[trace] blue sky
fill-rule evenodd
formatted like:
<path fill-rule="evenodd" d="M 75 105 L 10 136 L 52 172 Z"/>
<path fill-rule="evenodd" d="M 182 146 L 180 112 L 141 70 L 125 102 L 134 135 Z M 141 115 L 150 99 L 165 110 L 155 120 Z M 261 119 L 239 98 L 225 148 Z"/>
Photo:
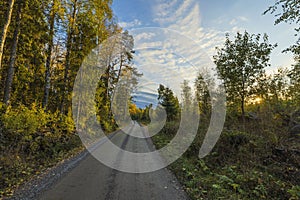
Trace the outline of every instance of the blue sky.
<path fill-rule="evenodd" d="M 145 92 L 151 93 L 155 93 L 155 87 L 162 82 L 173 89 L 179 98 L 180 96 L 180 84 L 184 79 L 188 79 L 192 83 L 196 75 L 195 71 L 201 70 L 199 66 L 209 66 L 213 64 L 203 57 L 201 62 L 194 59 L 201 53 L 212 60 L 216 46 L 222 46 L 225 38 L 225 33 L 233 35 L 238 31 L 242 32 L 246 30 L 251 33 L 268 33 L 271 44 L 278 43 L 278 47 L 273 52 L 271 56 L 271 67 L 266 69 L 270 73 L 280 66 L 289 67 L 293 62 L 293 58 L 291 54 L 286 54 L 280 53 L 286 48 L 293 44 L 297 39 L 294 35 L 293 26 L 288 24 L 281 24 L 274 26 L 275 17 L 271 15 L 261 15 L 267 8 L 275 2 L 272 0 L 253 0 L 249 1 L 243 0 L 152 0 L 115 0 L 113 4 L 113 9 L 121 26 L 130 31 L 134 36 L 138 47 L 147 49 L 136 58 L 136 64 L 144 74 L 144 78 L 143 83 L 147 82 L 152 87 L 140 87 L 141 95 Z M 137 28 L 144 28 L 146 27 L 157 27 L 166 28 L 178 32 L 169 32 L 164 36 L 163 32 L 153 29 L 143 29 L 136 31 Z M 169 43 L 167 41 L 170 34 L 180 41 L 177 46 Z M 189 43 L 189 48 L 190 54 L 188 56 L 186 47 L 178 48 L 179 44 L 185 44 L 182 42 Z M 182 37 L 186 37 L 193 40 L 199 46 L 197 47 Z M 156 51 L 150 51 L 147 47 L 150 45 L 152 49 L 156 47 Z M 144 100 L 140 96 L 140 100 L 144 105 Z"/>

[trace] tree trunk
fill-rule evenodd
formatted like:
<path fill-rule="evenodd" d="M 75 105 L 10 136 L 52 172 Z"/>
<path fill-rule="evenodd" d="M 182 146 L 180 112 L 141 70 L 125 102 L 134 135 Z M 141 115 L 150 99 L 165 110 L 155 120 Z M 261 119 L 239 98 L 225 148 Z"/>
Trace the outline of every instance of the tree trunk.
<path fill-rule="evenodd" d="M 245 102 L 244 97 L 241 102 L 241 103 L 242 117 L 244 121 L 245 117 L 245 107 L 244 109 L 245 105 L 244 106 Z"/>
<path fill-rule="evenodd" d="M 4 94 L 4 100 L 3 102 L 7 105 L 9 102 L 11 94 L 11 91 L 14 73 L 16 57 L 17 55 L 17 49 L 19 38 L 20 29 L 21 21 L 22 4 L 20 2 L 18 5 L 18 9 L 16 19 L 16 26 L 14 31 L 12 48 L 11 51 L 9 68 L 8 69 L 6 80 Z"/>
<path fill-rule="evenodd" d="M 107 102 L 110 98 L 109 97 L 109 93 L 110 79 L 110 69 L 111 69 L 110 65 L 109 65 L 106 71 L 106 80 L 105 84 L 106 90 L 106 100 Z"/>
<path fill-rule="evenodd" d="M 241 104 L 242 116 L 243 124 L 243 128 L 245 132 L 245 79 L 246 81 L 245 74 L 244 70 L 243 68 L 242 79 L 242 89 Z"/>
<path fill-rule="evenodd" d="M 120 64 L 117 77 L 117 81 L 116 81 L 118 84 L 121 75 L 123 64 L 123 58 L 122 53 L 121 51 L 120 60 Z"/>
<path fill-rule="evenodd" d="M 74 31 L 74 27 L 76 19 L 77 5 L 77 0 L 75 0 L 73 6 L 72 16 L 69 23 L 69 27 L 67 39 L 67 48 L 66 59 L 64 75 L 64 85 L 62 91 L 62 95 L 60 111 L 63 115 L 64 111 L 65 98 L 67 98 L 68 88 L 69 80 L 68 82 L 70 63 L 71 59 L 72 43 Z"/>
<path fill-rule="evenodd" d="M 245 130 L 245 99 L 243 95 L 241 103 L 242 116 L 243 126 L 244 132 Z"/>
<path fill-rule="evenodd" d="M 122 53 L 121 51 L 120 59 L 120 63 L 117 76 L 116 83 L 117 85 L 119 82 L 122 70 L 123 62 Z M 114 100 L 114 97 L 115 93 L 113 93 L 112 100 L 112 101 L 109 106 L 109 115 L 111 118 L 112 114 L 112 104 Z M 109 96 L 107 92 L 107 99 L 109 99 Z M 109 77 L 109 73 L 108 71 L 108 75 Z M 108 92 L 108 88 L 107 86 L 107 90 Z M 109 83 L 109 80 L 108 78 L 108 82 Z M 108 86 L 110 85 L 108 84 Z"/>
<path fill-rule="evenodd" d="M 2 67 L 2 61 L 4 45 L 5 43 L 8 30 L 11 20 L 13 8 L 15 1 L 16 0 L 10 0 L 9 3 L 8 11 L 5 20 L 6 18 L 6 20 L 3 27 L 2 32 L 2 34 L 0 40 L 0 70 Z"/>
<path fill-rule="evenodd" d="M 54 34 L 55 15 L 55 5 L 56 1 L 54 0 L 52 6 L 50 16 L 50 22 L 49 20 L 50 27 L 50 31 L 49 29 L 50 35 L 49 42 L 47 52 L 46 66 L 45 77 L 45 82 L 44 95 L 42 105 L 45 110 L 47 109 L 48 102 L 49 96 L 49 92 L 51 84 L 50 82 L 51 80 L 51 66 L 52 50 L 54 45 L 53 41 L 55 32 Z"/>

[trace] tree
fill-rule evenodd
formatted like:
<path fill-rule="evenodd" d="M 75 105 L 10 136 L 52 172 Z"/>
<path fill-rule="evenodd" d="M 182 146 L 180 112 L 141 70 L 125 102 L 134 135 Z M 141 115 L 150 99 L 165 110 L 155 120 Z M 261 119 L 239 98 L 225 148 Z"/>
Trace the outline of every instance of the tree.
<path fill-rule="evenodd" d="M 276 25 L 283 22 L 288 23 L 294 23 L 299 25 L 299 27 L 295 28 L 295 30 L 299 35 L 300 29 L 300 1 L 298 0 L 276 0 L 274 5 L 270 6 L 264 13 L 264 14 L 271 13 L 269 14 L 274 14 L 277 18 L 275 21 L 275 25 Z M 300 38 L 299 38 L 295 45 L 292 46 L 288 49 L 296 54 L 300 54 Z"/>
<path fill-rule="evenodd" d="M 125 122 L 129 122 L 130 118 L 128 109 L 131 102 L 132 97 L 131 93 L 135 90 L 136 86 L 138 83 L 138 78 L 142 75 L 137 72 L 136 68 L 130 67 L 126 68 L 124 68 L 121 73 L 123 74 L 117 76 L 119 77 L 118 82 L 115 84 L 114 88 L 114 92 L 112 96 L 112 101 L 111 105 L 115 105 L 114 106 L 110 108 L 113 112 L 114 115 L 116 119 L 119 123 L 118 124 L 120 125 Z"/>
<path fill-rule="evenodd" d="M 272 101 L 277 103 L 279 102 L 286 101 L 288 98 L 288 87 L 289 83 L 288 74 L 289 70 L 284 68 L 279 68 L 276 73 L 270 76 L 269 81 L 268 87 L 269 89 L 268 93 Z"/>
<path fill-rule="evenodd" d="M 43 81 L 42 77 L 45 59 L 44 56 L 44 52 L 46 33 L 46 25 L 44 22 L 44 18 L 42 2 L 37 0 L 31 0 L 21 1 L 17 0 L 15 4 L 16 8 L 12 15 L 12 21 L 10 26 L 12 30 L 9 32 L 5 47 L 8 51 L 4 51 L 5 61 L 3 64 L 5 71 L 3 71 L 2 83 L 6 84 L 1 88 L 3 88 L 5 95 L 2 97 L 3 101 L 6 97 L 6 103 L 9 99 L 13 105 L 20 104 L 28 105 L 34 102 L 39 102 L 41 95 L 40 90 L 43 85 Z M 19 18 L 18 15 L 20 15 L 21 19 Z"/>
<path fill-rule="evenodd" d="M 278 24 L 282 22 L 287 22 L 291 23 L 295 22 L 296 23 L 300 23 L 300 2 L 297 0 L 276 0 L 274 5 L 270 6 L 264 13 L 265 14 L 269 13 L 274 14 L 277 18 L 275 22 L 275 24 Z M 274 13 L 279 10 L 280 10 L 279 13 Z M 298 29 L 297 29 L 298 31 L 300 30 Z"/>
<path fill-rule="evenodd" d="M 76 35 L 75 30 L 77 19 L 78 12 L 79 6 L 79 0 L 73 0 L 71 1 L 70 2 L 70 12 L 68 15 L 68 25 L 67 32 L 66 51 L 65 66 L 63 82 L 64 82 L 62 89 L 61 103 L 60 112 L 63 113 L 65 112 L 65 108 L 64 106 L 67 96 L 68 92 L 69 76 L 69 71 L 71 63 L 71 56 L 73 45 L 73 37 Z"/>
<path fill-rule="evenodd" d="M 165 108 L 167 115 L 167 121 L 169 121 L 176 120 L 179 116 L 179 111 L 180 111 L 178 98 L 174 96 L 174 95 L 173 91 L 169 88 L 164 86 L 165 85 L 160 84 L 158 90 L 158 96 L 159 104 Z"/>
<path fill-rule="evenodd" d="M 192 108 L 193 104 L 192 105 L 193 100 L 192 96 L 191 87 L 189 85 L 189 81 L 185 80 L 184 81 L 181 86 L 182 94 L 181 92 L 182 100 L 182 107 L 188 112 L 190 112 Z"/>
<path fill-rule="evenodd" d="M 133 120 L 135 120 L 136 121 L 141 119 L 142 111 L 142 109 L 138 108 L 134 102 L 132 101 L 132 97 L 129 103 L 129 112 L 132 119 Z"/>
<path fill-rule="evenodd" d="M 264 14 L 271 13 L 269 14 L 274 14 L 276 18 L 275 22 L 275 26 L 276 25 L 283 22 L 285 23 L 296 24 L 296 29 L 295 27 L 296 34 L 294 35 L 299 37 L 295 44 L 289 47 L 288 49 L 284 50 L 284 52 L 289 51 L 290 51 L 294 53 L 295 65 L 293 65 L 288 75 L 290 79 L 289 93 L 291 102 L 294 107 L 293 109 L 299 110 L 300 96 L 299 90 L 300 84 L 300 36 L 299 38 L 300 30 L 300 1 L 298 0 L 276 0 L 274 5 L 270 6 L 264 13 Z"/>
<path fill-rule="evenodd" d="M 278 114 L 282 116 L 286 116 L 285 112 L 288 113 L 290 108 L 289 107 L 287 103 L 290 99 L 289 88 L 289 84 L 290 80 L 288 76 L 289 70 L 286 68 L 279 68 L 275 73 L 268 75 L 269 74 L 264 74 L 260 77 L 258 78 L 255 92 L 252 96 L 254 100 L 258 98 L 259 98 L 260 103 L 263 102 L 267 107 L 269 109 L 274 113 Z"/>
<path fill-rule="evenodd" d="M 101 1 L 97 0 L 86 1 L 82 0 L 69 0 L 66 5 L 66 14 L 67 18 L 65 24 L 66 39 L 64 67 L 63 78 L 60 87 L 61 98 L 60 109 L 64 114 L 71 106 L 71 94 L 73 85 L 78 71 L 85 57 L 94 49 L 110 36 L 115 33 L 116 29 L 115 23 L 112 18 L 112 11 L 110 7 L 113 1 L 109 0 L 105 0 Z"/>
<path fill-rule="evenodd" d="M 256 82 L 257 78 L 264 74 L 264 70 L 269 64 L 270 54 L 273 49 L 276 45 L 269 44 L 268 40 L 268 36 L 265 34 L 262 38 L 260 34 L 256 35 L 250 35 L 246 30 L 244 34 L 239 33 L 235 36 L 234 41 L 231 41 L 227 33 L 226 38 L 225 44 L 223 48 L 217 48 L 217 53 L 214 57 L 214 62 L 217 66 L 217 73 L 223 81 L 228 99 L 229 103 L 237 104 L 240 105 L 243 119 L 245 114 L 245 105 L 246 99 L 250 96 L 254 89 Z M 262 39 L 262 42 L 259 41 Z"/>
<path fill-rule="evenodd" d="M 135 90 L 138 83 L 138 78 L 143 75 L 139 73 L 136 68 L 132 66 L 133 53 L 134 41 L 132 36 L 127 32 L 120 32 L 123 31 L 118 28 L 116 30 L 116 34 L 109 38 L 99 46 L 99 66 L 104 70 L 104 74 L 100 77 L 99 86 L 97 90 L 96 96 L 97 108 L 97 113 L 100 119 L 102 125 L 108 124 L 113 121 L 113 115 L 118 118 L 119 122 L 125 119 L 128 121 L 129 117 L 127 108 L 130 103 L 128 99 L 131 95 L 131 93 Z"/>
<path fill-rule="evenodd" d="M 300 97 L 300 90 L 299 92 L 300 84 L 300 56 L 298 56 L 298 59 L 296 56 L 296 60 L 298 60 L 298 61 L 289 72 L 289 74 L 288 75 L 291 80 L 290 89 L 289 87 L 290 95 L 291 97 L 294 104 L 294 105 L 298 106 L 298 110 L 299 109 Z"/>
<path fill-rule="evenodd" d="M 205 115 L 210 114 L 211 106 L 211 100 L 209 90 L 209 88 L 213 88 L 215 86 L 213 78 L 209 73 L 209 72 L 205 70 L 206 71 L 201 71 L 199 72 L 194 84 L 195 84 L 195 89 L 196 101 L 199 107 L 200 114 L 201 113 Z"/>
<path fill-rule="evenodd" d="M 45 77 L 44 94 L 43 98 L 42 107 L 45 109 L 47 109 L 48 102 L 49 98 L 49 94 L 51 85 L 51 71 L 53 52 L 54 45 L 55 31 L 55 21 L 57 20 L 58 14 L 62 15 L 62 11 L 60 3 L 56 0 L 52 0 L 47 16 L 49 29 L 48 36 L 48 42 L 47 46 L 46 55 L 47 56 L 46 60 L 45 69 L 46 67 L 45 73 Z"/>
<path fill-rule="evenodd" d="M 18 6 L 16 18 L 15 22 L 16 24 L 13 36 L 13 41 L 10 58 L 10 61 L 7 74 L 4 92 L 4 97 L 3 102 L 6 104 L 8 104 L 10 98 L 14 72 L 15 68 L 15 64 L 17 53 L 17 49 L 19 38 L 20 29 L 21 25 L 21 19 L 22 9 L 23 3 L 19 1 L 18 4 Z"/>
<path fill-rule="evenodd" d="M 295 35 L 299 36 L 300 30 L 300 1 L 298 0 L 276 0 L 274 5 L 270 6 L 264 13 L 264 14 L 271 13 L 269 14 L 274 14 L 276 16 L 275 25 L 276 25 L 283 22 L 292 24 L 293 23 L 297 25 L 296 29 L 295 30 L 297 34 Z M 296 63 L 291 70 L 289 76 L 291 78 L 291 82 L 290 91 L 292 98 L 293 101 L 297 104 L 296 102 L 300 102 L 299 99 L 300 96 L 299 93 L 300 72 L 299 68 L 300 64 L 300 36 L 294 45 L 284 51 L 292 51 L 294 54 Z"/>
<path fill-rule="evenodd" d="M 103 41 L 116 30 L 111 7 L 111 0 L 105 0 L 101 1 L 95 0 L 88 1 L 80 0 L 70 0 L 66 1 L 50 0 L 27 0 L 23 1 L 15 0 L 9 28 L 4 48 L 3 57 L 5 61 L 1 70 L 1 87 L 0 98 L 6 103 L 11 102 L 12 106 L 19 104 L 29 105 L 33 103 L 41 103 L 44 108 L 53 112 L 59 110 L 63 107 L 65 113 L 70 109 L 73 84 L 77 75 L 77 72 L 85 57 L 99 44 Z M 9 1 L 1 2 L 0 16 L 5 16 L 8 10 L 7 6 Z M 0 19 L 1 27 L 5 24 L 6 18 L 4 17 Z M 72 37 L 68 37 L 68 35 L 72 32 Z"/>
<path fill-rule="evenodd" d="M 5 17 L 5 21 L 4 25 L 2 29 L 0 40 L 0 70 L 2 67 L 2 61 L 4 46 L 6 39 L 9 26 L 11 21 L 13 9 L 15 1 L 16 0 L 9 0 L 8 6 L 8 10 L 6 15 Z"/>

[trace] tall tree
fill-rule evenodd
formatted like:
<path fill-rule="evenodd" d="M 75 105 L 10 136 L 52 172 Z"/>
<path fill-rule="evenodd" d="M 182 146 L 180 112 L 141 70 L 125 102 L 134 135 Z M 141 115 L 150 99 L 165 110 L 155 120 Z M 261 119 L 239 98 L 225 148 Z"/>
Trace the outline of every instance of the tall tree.
<path fill-rule="evenodd" d="M 185 80 L 184 81 L 181 86 L 181 91 L 182 91 L 181 95 L 182 101 L 182 107 L 188 112 L 190 112 L 192 108 L 192 102 L 193 100 L 191 88 L 189 85 L 189 81 Z"/>
<path fill-rule="evenodd" d="M 5 22 L 3 27 L 2 30 L 0 38 L 0 70 L 2 67 L 2 61 L 4 46 L 6 39 L 9 26 L 11 21 L 13 9 L 15 1 L 16 0 L 9 0 L 7 13 L 5 17 Z"/>
<path fill-rule="evenodd" d="M 195 90 L 196 100 L 198 104 L 200 112 L 201 113 L 205 115 L 210 114 L 211 106 L 211 100 L 210 96 L 209 89 L 214 87 L 215 86 L 213 78 L 206 69 L 202 71 L 199 71 L 199 72 L 194 84 L 195 84 Z"/>
<path fill-rule="evenodd" d="M 167 121 L 169 121 L 176 120 L 179 116 L 180 111 L 178 98 L 176 96 L 175 97 L 173 92 L 170 88 L 163 86 L 165 85 L 160 84 L 158 90 L 158 96 L 159 104 L 165 108 L 167 115 Z"/>
<path fill-rule="evenodd" d="M 12 85 L 14 72 L 15 68 L 15 64 L 17 53 L 17 49 L 19 38 L 20 29 L 21 25 L 21 19 L 23 2 L 19 1 L 18 3 L 18 7 L 17 12 L 15 23 L 16 23 L 14 32 L 13 36 L 11 52 L 10 57 L 10 61 L 7 74 L 4 92 L 4 98 L 3 102 L 6 104 L 8 104 L 11 95 L 11 91 Z"/>
<path fill-rule="evenodd" d="M 269 44 L 268 37 L 266 34 L 261 38 L 261 34 L 255 35 L 250 35 L 246 30 L 244 34 L 239 33 L 238 32 L 233 41 L 231 41 L 227 33 L 226 38 L 225 44 L 223 48 L 217 48 L 217 53 L 214 57 L 214 61 L 217 66 L 217 72 L 219 76 L 223 80 L 228 99 L 232 103 L 240 105 L 243 119 L 245 115 L 245 105 L 246 99 L 250 96 L 253 91 L 257 78 L 261 76 L 264 72 L 264 70 L 269 64 L 270 54 L 273 49 L 276 45 Z M 262 42 L 260 41 L 262 38 Z"/>
<path fill-rule="evenodd" d="M 6 100 L 9 98 L 13 106 L 17 104 L 23 104 L 28 105 L 34 102 L 39 102 L 41 95 L 40 90 L 43 85 L 43 78 L 42 80 L 45 59 L 44 54 L 46 32 L 46 27 L 44 21 L 45 19 L 42 1 L 36 0 L 16 0 L 15 6 L 15 10 L 12 15 L 12 21 L 10 26 L 12 30 L 9 34 L 5 46 L 6 51 L 4 53 L 6 62 L 5 65 L 5 71 L 2 72 L 3 76 L 2 75 L 3 90 L 6 89 L 5 95 Z M 22 8 L 20 12 L 18 7 L 22 3 Z M 18 15 L 22 15 L 20 23 Z M 13 50 L 16 50 L 15 54 Z M 2 98 L 4 101 L 4 95 Z"/>
<path fill-rule="evenodd" d="M 133 38 L 129 33 L 125 31 L 114 36 L 110 38 L 101 45 L 100 54 L 101 66 L 106 69 L 100 80 L 99 87 L 97 91 L 96 99 L 98 111 L 98 116 L 100 116 L 101 122 L 109 121 L 113 114 L 118 115 L 125 116 L 125 113 L 129 113 L 123 108 L 127 107 L 128 103 L 126 99 L 135 88 L 138 83 L 138 78 L 142 76 L 132 64 L 134 42 Z M 114 90 L 118 90 L 119 93 L 116 96 Z M 119 31 L 117 28 L 117 34 Z M 110 112 L 113 111 L 114 113 Z"/>
<path fill-rule="evenodd" d="M 64 74 L 61 83 L 60 94 L 61 92 L 60 105 L 60 111 L 66 112 L 71 104 L 71 97 L 72 87 L 76 77 L 78 70 L 86 56 L 98 45 L 105 40 L 115 31 L 114 26 L 114 22 L 112 19 L 111 0 L 102 0 L 104 1 L 94 0 L 87 1 L 81 0 L 71 0 L 67 1 L 66 16 L 67 14 L 66 26 L 66 48 L 64 66 Z"/>
<path fill-rule="evenodd" d="M 129 111 L 129 106 L 131 101 L 132 95 L 131 96 L 132 93 L 135 89 L 138 82 L 138 77 L 142 75 L 136 72 L 138 71 L 135 68 L 125 69 L 122 70 L 122 74 L 119 78 L 118 82 L 115 87 L 114 94 L 112 97 L 112 103 L 110 104 L 115 105 L 109 109 L 113 110 L 113 112 L 115 117 L 118 121 L 119 126 L 120 124 L 125 125 L 129 122 L 130 118 Z M 121 123 L 124 123 L 124 121 L 128 122 L 124 124 Z"/>
<path fill-rule="evenodd" d="M 66 46 L 66 55 L 65 66 L 63 82 L 64 83 L 62 89 L 61 104 L 60 109 L 61 113 L 64 113 L 64 106 L 68 92 L 69 76 L 69 71 L 71 63 L 71 59 L 73 44 L 73 38 L 75 34 L 75 28 L 77 17 L 79 6 L 79 0 L 72 0 L 70 3 L 70 11 L 68 19 L 67 37 Z"/>
<path fill-rule="evenodd" d="M 45 78 L 44 95 L 42 104 L 43 108 L 47 108 L 49 98 L 49 94 L 51 85 L 51 71 L 53 51 L 54 46 L 55 28 L 55 22 L 58 10 L 59 10 L 59 1 L 55 0 L 52 0 L 52 1 L 49 12 L 48 17 L 49 30 L 48 37 L 48 43 L 46 53 L 47 58 L 46 59 L 46 66 L 45 64 L 46 69 L 45 74 Z"/>

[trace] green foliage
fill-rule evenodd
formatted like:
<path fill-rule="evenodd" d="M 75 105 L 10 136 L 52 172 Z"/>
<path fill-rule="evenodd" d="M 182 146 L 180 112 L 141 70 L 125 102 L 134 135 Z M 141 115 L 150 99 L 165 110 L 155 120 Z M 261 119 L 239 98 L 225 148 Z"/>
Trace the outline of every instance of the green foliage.
<path fill-rule="evenodd" d="M 292 188 L 288 190 L 288 192 L 291 196 L 290 200 L 295 200 L 300 198 L 300 187 L 298 184 L 297 186 L 293 186 Z"/>
<path fill-rule="evenodd" d="M 137 118 L 137 122 L 138 121 L 144 124 L 149 124 L 151 122 L 150 115 L 150 109 L 152 109 L 152 104 L 151 104 L 147 106 L 143 109 L 140 109 L 139 118 Z"/>
<path fill-rule="evenodd" d="M 281 199 L 298 199 L 299 191 L 299 187 L 287 178 L 284 178 L 278 174 L 284 174 L 284 163 L 279 163 L 278 168 L 273 165 L 267 167 L 262 161 L 269 156 L 268 151 L 265 146 L 264 139 L 258 136 L 239 131 L 229 131 L 224 133 L 211 155 L 203 159 L 199 159 L 197 152 L 193 155 L 186 154 L 169 167 L 176 175 L 180 182 L 183 184 L 184 188 L 192 199 Z M 158 134 L 152 139 L 158 148 L 165 146 L 173 136 L 162 134 Z"/>
<path fill-rule="evenodd" d="M 14 71 L 10 98 L 7 105 L 0 104 L 0 151 L 5 153 L 0 155 L 0 199 L 4 196 L 13 194 L 15 187 L 45 169 L 70 156 L 75 152 L 82 148 L 80 140 L 75 131 L 74 122 L 72 118 L 71 106 L 72 90 L 77 72 L 84 59 L 94 48 L 113 34 L 122 31 L 117 25 L 111 8 L 112 0 L 70 1 L 48 0 L 25 0 L 16 2 L 13 8 L 12 18 L 5 43 L 2 66 L 0 70 L 0 97 L 2 101 L 9 66 L 13 51 L 12 47 L 15 41 L 14 33 L 17 29 L 17 15 L 19 10 L 21 14 L 19 37 L 19 41 L 17 45 L 16 60 L 13 64 Z M 111 97 L 103 95 L 110 89 L 107 85 L 99 83 L 99 87 L 95 99 L 99 112 L 97 114 L 105 130 L 110 132 L 116 128 L 114 120 L 109 110 Z M 4 16 L 8 8 L 8 3 L 0 0 L 0 15 Z M 123 65 L 129 65 L 132 57 L 128 52 L 123 52 Z M 116 86 L 117 68 L 120 61 L 119 59 L 112 71 L 114 78 L 112 86 Z M 0 26 L 2 30 L 5 19 L 0 16 Z M 131 36 L 127 34 L 129 42 L 128 46 L 133 45 Z M 45 88 L 47 88 L 50 95 L 45 95 Z M 41 103 L 46 104 L 44 108 L 40 107 Z M 42 101 L 47 96 L 48 101 Z M 19 4 L 21 9 L 17 9 Z"/>
<path fill-rule="evenodd" d="M 189 87 L 189 82 L 186 80 L 185 79 L 181 86 L 182 92 L 181 97 L 182 95 L 182 108 L 189 112 L 191 112 L 192 107 L 193 103 L 192 102 L 193 100 L 192 95 L 192 91 L 190 85 Z"/>
<path fill-rule="evenodd" d="M 6 129 L 10 132 L 15 135 L 29 136 L 35 133 L 43 128 L 46 124 L 47 119 L 47 115 L 42 108 L 38 108 L 36 105 L 32 105 L 30 109 L 22 105 L 13 110 L 11 107 L 9 107 L 3 117 L 3 122 L 5 130 Z"/>
<path fill-rule="evenodd" d="M 211 110 L 211 100 L 210 96 L 209 91 L 210 88 L 214 87 L 214 81 L 211 75 L 207 72 L 199 72 L 194 84 L 195 84 L 195 89 L 196 101 L 198 102 L 199 106 L 200 113 L 205 117 L 209 117 Z"/>
<path fill-rule="evenodd" d="M 167 121 L 170 121 L 178 119 L 180 110 L 179 106 L 179 102 L 177 97 L 175 96 L 174 95 L 172 90 L 171 89 L 160 84 L 158 91 L 159 97 L 158 95 L 159 104 L 165 108 L 167 115 Z"/>
<path fill-rule="evenodd" d="M 272 14 L 275 14 L 276 17 L 278 17 L 275 22 L 275 24 L 277 24 L 283 22 L 288 22 L 293 23 L 291 22 L 300 23 L 300 5 L 299 1 L 295 0 L 276 0 L 275 5 L 269 7 L 264 13 L 265 14 L 269 12 Z M 279 13 L 275 13 L 275 12 L 279 10 Z"/>
<path fill-rule="evenodd" d="M 195 140 L 183 157 L 171 164 L 170 168 L 176 175 L 192 199 L 299 199 L 299 168 L 300 164 L 299 149 L 299 138 L 289 136 L 289 131 L 292 125 L 299 123 L 299 85 L 300 81 L 299 65 L 299 42 L 295 45 L 298 49 L 294 49 L 296 63 L 291 70 L 280 68 L 276 73 L 269 75 L 265 74 L 265 69 L 269 64 L 269 56 L 275 45 L 269 44 L 267 35 L 252 35 L 246 32 L 242 34 L 238 33 L 232 42 L 227 34 L 224 48 L 220 49 L 214 58 L 217 65 L 218 75 L 223 79 L 226 89 L 229 107 L 223 133 L 217 144 L 209 156 L 199 160 L 198 153 L 207 130 L 209 120 L 201 117 L 199 131 Z M 268 12 L 280 11 L 276 23 L 285 22 L 295 22 L 299 25 L 299 1 L 276 0 L 275 6 L 269 8 Z M 195 94 L 202 113 L 210 107 L 210 99 L 208 90 L 209 82 L 203 73 L 199 75 L 195 82 Z M 163 130 L 152 139 L 159 149 L 167 144 L 178 130 L 179 122 L 172 120 L 167 122 Z M 238 106 L 242 111 L 244 116 L 243 123 L 239 114 Z M 189 91 L 185 82 L 183 89 Z M 164 90 L 164 86 L 160 86 L 160 91 Z M 247 113 L 245 110 L 252 112 Z"/>
<path fill-rule="evenodd" d="M 5 196 L 13 194 L 14 187 L 22 183 L 32 177 L 32 175 L 41 173 L 44 168 L 55 165 L 59 161 L 69 156 L 74 152 L 82 148 L 79 137 L 75 133 L 75 129 L 73 120 L 71 114 L 66 115 L 62 115 L 58 112 L 54 113 L 46 112 L 39 106 L 32 104 L 29 108 L 23 105 L 14 108 L 10 106 L 6 108 L 0 103 L 0 110 L 3 110 L 2 115 L 0 112 L 0 131 L 1 135 L 0 152 L 6 152 L 6 154 L 0 156 L 0 171 L 1 181 L 0 194 Z"/>
<path fill-rule="evenodd" d="M 291 80 L 291 85 L 289 87 L 290 96 L 292 99 L 293 104 L 296 106 L 300 104 L 300 90 L 299 92 L 300 84 L 300 55 L 297 55 L 295 59 L 296 63 L 290 71 L 290 73 L 288 75 Z"/>
<path fill-rule="evenodd" d="M 263 75 L 265 68 L 269 66 L 270 53 L 276 45 L 269 44 L 268 40 L 268 36 L 265 34 L 262 38 L 260 34 L 256 35 L 252 35 L 245 31 L 244 35 L 238 32 L 233 41 L 231 41 L 227 33 L 226 38 L 225 44 L 223 48 L 218 49 L 217 53 L 214 57 L 214 61 L 217 66 L 217 72 L 219 76 L 223 81 L 227 95 L 227 99 L 229 104 L 239 105 L 243 116 L 245 113 L 245 103 L 246 99 L 253 93 L 254 88 L 257 78 Z"/>
<path fill-rule="evenodd" d="M 186 191 L 192 199 L 294 199 L 298 199 L 299 191 L 299 181 L 295 176 L 299 170 L 299 157 L 291 149 L 299 149 L 299 140 L 292 142 L 288 138 L 286 125 L 281 115 L 275 114 L 271 111 L 275 105 L 263 102 L 259 104 L 247 105 L 247 109 L 256 112 L 257 119 L 247 118 L 246 125 L 241 125 L 241 121 L 239 115 L 229 112 L 226 121 L 224 130 L 217 144 L 214 148 L 210 155 L 202 159 L 198 159 L 198 153 L 207 130 L 207 119 L 201 117 L 198 134 L 186 153 L 178 160 L 174 163 L 170 165 L 170 169 L 174 172 Z M 159 148 L 163 147 L 168 144 L 178 130 L 179 122 L 169 121 L 161 132 L 153 137 L 154 144 Z M 285 146 L 286 150 L 276 150 L 278 145 Z"/>
<path fill-rule="evenodd" d="M 275 20 L 275 24 L 278 24 L 283 22 L 292 24 L 293 23 L 294 23 L 298 26 L 294 29 L 299 35 L 300 29 L 300 2 L 297 0 L 276 0 L 274 5 L 270 6 L 264 13 L 264 14 L 271 13 L 269 14 L 274 14 L 277 19 Z M 294 46 L 293 44 L 288 50 L 291 51 L 297 55 L 299 55 L 300 53 L 300 37 Z"/>

